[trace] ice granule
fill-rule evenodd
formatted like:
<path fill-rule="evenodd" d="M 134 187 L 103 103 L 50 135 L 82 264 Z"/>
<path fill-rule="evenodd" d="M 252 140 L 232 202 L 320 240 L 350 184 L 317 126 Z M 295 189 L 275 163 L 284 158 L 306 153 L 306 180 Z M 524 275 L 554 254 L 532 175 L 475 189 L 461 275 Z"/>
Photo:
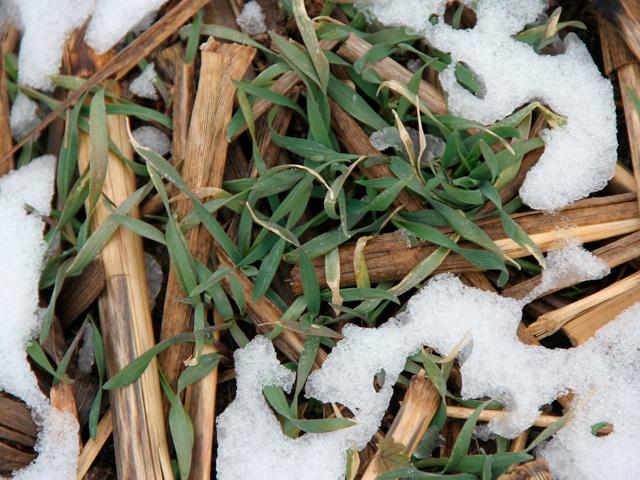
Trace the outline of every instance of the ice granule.
<path fill-rule="evenodd" d="M 37 114 L 38 107 L 37 103 L 22 93 L 19 93 L 16 97 L 11 109 L 10 118 L 10 124 L 12 136 L 18 141 L 22 140 L 29 132 L 39 124 L 40 120 Z"/>
<path fill-rule="evenodd" d="M 384 127 L 386 128 L 372 132 L 369 138 L 370 144 L 377 150 L 383 151 L 389 148 L 393 148 L 399 151 L 404 151 L 405 148 L 402 142 L 399 131 L 397 127 Z M 422 163 L 429 162 L 435 158 L 441 156 L 444 151 L 446 144 L 441 138 L 430 134 L 425 134 L 424 137 L 426 148 L 420 160 Z M 419 154 L 420 148 L 419 131 L 410 127 L 405 127 L 413 145 L 415 156 Z"/>
<path fill-rule="evenodd" d="M 386 127 L 382 129 L 372 132 L 369 138 L 370 143 L 376 150 L 383 151 L 391 147 L 396 148 L 402 148 L 402 145 L 398 129 L 395 127 Z"/>
<path fill-rule="evenodd" d="M 143 126 L 136 129 L 132 132 L 134 139 L 142 146 L 153 151 L 162 156 L 166 155 L 170 151 L 171 143 L 168 137 L 164 132 L 153 126 Z"/>
<path fill-rule="evenodd" d="M 418 71 L 423 65 L 422 61 L 418 59 L 409 59 L 406 64 L 406 68 L 409 70 L 414 73 Z"/>
<path fill-rule="evenodd" d="M 446 143 L 440 138 L 436 136 L 429 134 L 425 134 L 426 148 L 421 159 L 421 163 L 429 162 L 438 157 L 442 156 L 446 147 Z"/>
<path fill-rule="evenodd" d="M 447 94 L 449 110 L 454 114 L 486 124 L 490 124 L 505 117 L 523 105 L 535 101 L 541 101 L 559 115 L 567 117 L 566 125 L 544 130 L 541 135 L 545 142 L 545 151 L 536 165 L 530 170 L 520 191 L 521 198 L 529 207 L 545 210 L 555 210 L 603 188 L 614 173 L 617 147 L 615 107 L 611 83 L 601 76 L 584 44 L 573 33 L 565 37 L 566 52 L 557 56 L 540 55 L 530 46 L 511 37 L 543 13 L 546 3 L 542 0 L 485 0 L 462 2 L 476 9 L 477 23 L 472 29 L 457 30 L 441 21 L 434 25 L 428 20 L 433 13 L 443 19 L 446 0 L 360 0 L 359 4 L 385 25 L 406 27 L 423 35 L 432 46 L 451 54 L 453 62 L 439 77 Z M 482 98 L 478 98 L 457 83 L 454 72 L 455 62 L 465 62 L 487 88 Z"/>
<path fill-rule="evenodd" d="M 145 271 L 147 279 L 147 291 L 151 308 L 153 309 L 156 300 L 162 288 L 164 276 L 161 265 L 153 255 L 147 252 L 144 252 Z"/>
<path fill-rule="evenodd" d="M 129 84 L 129 91 L 138 97 L 153 100 L 158 100 L 158 95 L 154 83 L 157 78 L 155 68 L 153 63 L 149 63 L 144 69 L 142 73 Z"/>
<path fill-rule="evenodd" d="M 39 328 L 38 303 L 38 282 L 46 249 L 43 235 L 44 223 L 41 215 L 49 215 L 53 190 L 55 157 L 48 155 L 34 160 L 27 165 L 0 178 L 0 300 L 2 320 L 0 324 L 0 350 L 2 357 L 0 364 L 0 390 L 20 398 L 28 406 L 39 429 L 38 439 L 35 448 L 38 456 L 33 463 L 16 473 L 13 478 L 24 480 L 42 479 L 65 480 L 75 477 L 77 457 L 79 452 L 77 423 L 70 414 L 54 409 L 38 387 L 38 382 L 29 364 L 25 350 L 33 334 Z M 35 211 L 30 214 L 24 206 L 28 206 Z"/>
<path fill-rule="evenodd" d="M 236 19 L 237 24 L 239 25 L 243 32 L 249 35 L 255 35 L 266 32 L 267 30 L 264 13 L 260 5 L 257 1 L 253 0 L 252 1 L 245 3 L 240 15 Z"/>
<path fill-rule="evenodd" d="M 78 351 L 77 362 L 78 370 L 86 374 L 90 374 L 95 361 L 95 352 L 93 342 L 93 330 L 88 323 L 84 328 L 82 336 L 82 344 Z"/>
<path fill-rule="evenodd" d="M 614 478 L 637 478 L 640 474 L 640 458 L 635 453 L 640 447 L 640 414 L 636 408 L 640 385 L 637 373 L 640 367 L 640 305 L 634 306 L 598 332 L 594 338 L 581 346 L 565 350 L 522 344 L 516 334 L 524 305 L 519 301 L 465 286 L 452 274 L 444 274 L 434 278 L 408 302 L 406 311 L 378 328 L 363 328 L 353 325 L 344 326 L 342 339 L 327 357 L 321 368 L 310 375 L 306 388 L 307 397 L 343 405 L 354 414 L 355 426 L 330 433 L 306 434 L 295 440 L 288 438 L 260 392 L 265 385 L 277 385 L 289 391 L 294 381 L 294 373 L 278 364 L 272 344 L 261 336 L 235 353 L 238 388 L 236 398 L 218 420 L 218 466 L 220 479 L 258 478 L 338 480 L 344 478 L 347 450 L 351 448 L 362 449 L 376 432 L 389 403 L 398 375 L 402 372 L 407 357 L 426 345 L 443 355 L 448 354 L 465 337 L 469 337 L 461 367 L 463 398 L 494 398 L 504 404 L 508 414 L 489 423 L 487 428 L 493 433 L 512 438 L 531 426 L 543 406 L 570 389 L 575 393 L 572 420 L 539 452 L 548 460 L 556 478 L 563 480 Z M 596 265 L 574 246 L 549 261 L 553 270 L 545 285 L 553 286 L 555 280 L 565 278 L 552 272 L 581 259 Z M 590 427 L 599 422 L 608 422 L 614 425 L 614 432 L 605 437 L 593 437 Z M 372 379 L 383 371 L 385 380 L 379 391 L 375 390 Z M 585 269 L 599 276 L 601 269 Z"/>
<path fill-rule="evenodd" d="M 136 1 L 120 0 L 21 0 L 17 2 L 13 0 L 0 0 L 1 5 L 0 12 L 18 12 L 12 20 L 22 30 L 22 38 L 19 51 L 19 83 L 43 90 L 50 90 L 54 87 L 49 77 L 58 73 L 61 63 L 64 44 L 73 31 L 81 27 L 90 19 L 85 37 L 88 43 L 99 53 L 103 53 L 122 39 L 127 32 L 133 29 L 150 14 L 158 9 L 167 0 L 140 0 Z"/>

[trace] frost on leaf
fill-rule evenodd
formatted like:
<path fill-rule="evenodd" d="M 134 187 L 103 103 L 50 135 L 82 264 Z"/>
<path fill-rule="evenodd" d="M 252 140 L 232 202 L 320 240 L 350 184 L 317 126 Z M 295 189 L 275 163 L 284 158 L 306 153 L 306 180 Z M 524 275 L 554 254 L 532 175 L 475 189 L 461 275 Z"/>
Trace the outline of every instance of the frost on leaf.
<path fill-rule="evenodd" d="M 558 55 L 540 55 L 530 46 L 516 40 L 512 37 L 538 18 L 544 11 L 546 4 L 543 0 L 484 0 L 463 2 L 476 10 L 477 22 L 473 29 L 457 30 L 444 22 L 443 18 L 447 1 L 441 0 L 360 0 L 359 4 L 385 25 L 406 27 L 423 35 L 433 47 L 451 54 L 453 62 L 439 77 L 448 97 L 449 110 L 454 114 L 486 124 L 490 124 L 507 116 L 523 105 L 538 100 L 567 119 L 567 124 L 544 130 L 541 135 L 546 144 L 544 154 L 528 174 L 520 192 L 522 200 L 533 209 L 555 210 L 603 188 L 614 173 L 617 147 L 615 107 L 611 83 L 602 77 L 582 41 L 570 33 L 565 39 L 566 52 Z M 477 76 L 486 89 L 482 98 L 475 96 L 456 81 L 455 62 L 464 62 Z M 429 21 L 434 14 L 438 20 L 435 25 Z"/>
<path fill-rule="evenodd" d="M 454 275 L 446 274 L 434 278 L 409 301 L 406 311 L 378 328 L 363 328 L 348 324 L 343 330 L 344 337 L 330 353 L 320 369 L 309 376 L 305 394 L 320 401 L 340 403 L 354 413 L 355 426 L 330 433 L 307 434 L 296 440 L 288 438 L 261 394 L 263 386 L 274 385 L 290 390 L 295 374 L 278 363 L 271 342 L 260 336 L 235 354 L 238 387 L 236 399 L 218 419 L 219 476 L 222 480 L 242 478 L 318 479 L 331 480 L 343 478 L 349 448 L 362 449 L 376 432 L 389 403 L 398 376 L 404 368 L 406 358 L 426 345 L 445 356 L 466 337 L 467 343 L 458 359 L 461 365 L 462 395 L 466 399 L 489 397 L 500 401 L 510 413 L 491 422 L 488 428 L 502 436 L 514 437 L 531 425 L 542 407 L 570 389 L 575 394 L 570 422 L 540 451 L 550 464 L 556 479 L 634 478 L 640 474 L 640 459 L 635 453 L 640 447 L 640 438 L 637 427 L 640 417 L 636 405 L 640 387 L 637 371 L 640 367 L 640 305 L 634 307 L 600 330 L 592 340 L 576 348 L 553 350 L 521 343 L 516 334 L 524 302 L 465 286 Z M 552 276 L 542 282 L 550 289 L 565 278 L 556 273 L 576 267 L 576 263 L 586 261 L 590 265 L 579 277 L 585 281 L 589 275 L 602 276 L 607 269 L 587 252 L 576 252 L 577 247 L 571 245 L 569 253 L 557 252 L 550 261 Z M 590 428 L 599 421 L 614 424 L 614 432 L 605 437 L 594 437 Z M 385 371 L 385 382 L 378 391 L 371 381 L 379 371 Z"/>
<path fill-rule="evenodd" d="M 0 178 L 0 350 L 2 358 L 0 362 L 0 390 L 20 398 L 31 410 L 32 415 L 39 428 L 38 440 L 35 448 L 39 455 L 34 462 L 14 475 L 17 479 L 41 479 L 64 480 L 75 477 L 76 463 L 78 452 L 78 427 L 72 415 L 54 409 L 38 387 L 38 382 L 27 360 L 26 348 L 39 326 L 38 303 L 38 283 L 46 247 L 43 237 L 44 223 L 41 216 L 49 214 L 53 185 L 55 158 L 48 155 L 34 160 L 25 166 Z"/>

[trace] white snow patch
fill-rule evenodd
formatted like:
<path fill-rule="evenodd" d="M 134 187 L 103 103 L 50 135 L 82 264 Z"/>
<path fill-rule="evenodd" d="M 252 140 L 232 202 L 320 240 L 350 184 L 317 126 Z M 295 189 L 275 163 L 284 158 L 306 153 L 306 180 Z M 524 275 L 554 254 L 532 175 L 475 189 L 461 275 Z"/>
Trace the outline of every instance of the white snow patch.
<path fill-rule="evenodd" d="M 12 0 L 4 0 L 7 5 L 0 12 L 17 10 L 17 18 L 13 20 L 23 32 L 19 53 L 19 83 L 50 91 L 53 87 L 49 77 L 59 72 L 64 44 L 74 30 L 80 27 L 90 19 L 86 34 L 86 41 L 99 53 L 103 53 L 123 38 L 127 32 L 135 28 L 167 1 L 165 0 L 23 0 L 17 2 Z"/>
<path fill-rule="evenodd" d="M 40 121 L 40 119 L 37 114 L 38 107 L 37 103 L 22 93 L 19 93 L 16 97 L 11 109 L 10 118 L 10 124 L 12 136 L 18 141 L 22 140 L 31 130 L 37 126 Z"/>
<path fill-rule="evenodd" d="M 44 90 L 51 90 L 53 86 L 49 78 L 58 72 L 61 64 L 63 49 L 66 40 L 75 29 L 83 25 L 90 14 L 93 7 L 93 1 L 79 0 L 21 0 L 16 3 L 20 18 L 20 26 L 23 33 L 20 45 L 18 68 L 20 83 Z"/>
<path fill-rule="evenodd" d="M 261 6 L 256 0 L 245 3 L 245 4 L 240 14 L 236 19 L 237 24 L 239 25 L 243 32 L 249 35 L 255 35 L 266 32 L 267 30 L 264 13 Z"/>
<path fill-rule="evenodd" d="M 99 53 L 105 52 L 123 38 L 126 33 L 137 28 L 141 24 L 149 26 L 156 11 L 168 0 L 97 0 L 85 36 L 86 41 Z"/>
<path fill-rule="evenodd" d="M 406 311 L 378 328 L 363 328 L 348 324 L 343 330 L 344 337 L 330 353 L 320 369 L 310 375 L 306 388 L 306 395 L 324 402 L 337 402 L 354 413 L 355 426 L 331 433 L 307 434 L 296 440 L 288 438 L 261 394 L 263 386 L 276 385 L 289 391 L 294 382 L 294 373 L 278 364 L 272 344 L 263 337 L 258 337 L 234 355 L 238 385 L 236 399 L 218 419 L 218 471 L 220 480 L 263 477 L 267 478 L 335 480 L 344 478 L 347 449 L 362 449 L 376 432 L 389 403 L 398 376 L 403 370 L 406 358 L 427 345 L 444 355 L 448 354 L 465 336 L 469 338 L 461 362 L 462 398 L 493 398 L 503 403 L 509 414 L 489 423 L 490 432 L 513 438 L 531 425 L 543 406 L 571 389 L 575 394 L 573 418 L 540 452 L 550 463 L 556 479 L 635 478 L 640 475 L 640 458 L 635 453 L 640 447 L 638 398 L 640 383 L 637 372 L 640 368 L 640 305 L 635 306 L 605 327 L 590 341 L 576 348 L 552 350 L 520 343 L 516 333 L 522 312 L 523 302 L 466 286 L 450 273 L 436 277 L 409 301 Z M 549 258 L 550 270 L 544 284 L 553 289 L 554 282 L 566 279 L 562 272 L 581 261 L 588 265 L 579 276 L 602 275 L 603 269 L 589 253 L 573 245 Z M 604 421 L 614 425 L 614 432 L 602 438 L 592 436 L 591 425 Z M 386 380 L 379 391 L 374 390 L 372 379 L 382 370 Z"/>
<path fill-rule="evenodd" d="M 130 92 L 139 97 L 154 100 L 158 100 L 158 95 L 154 83 L 157 78 L 157 74 L 153 63 L 149 63 L 144 69 L 143 72 L 130 83 L 129 88 Z"/>
<path fill-rule="evenodd" d="M 439 75 L 448 96 L 449 109 L 454 114 L 489 124 L 505 117 L 523 105 L 538 100 L 569 120 L 565 126 L 543 130 L 541 135 L 545 142 L 544 154 L 528 174 L 520 191 L 522 200 L 533 209 L 555 210 L 603 188 L 614 173 L 617 147 L 615 107 L 611 83 L 601 76 L 584 44 L 573 34 L 566 35 L 566 53 L 553 56 L 539 54 L 530 46 L 511 38 L 543 13 L 547 2 L 543 0 L 493 0 L 463 1 L 476 10 L 477 22 L 473 29 L 456 30 L 442 21 L 433 26 L 428 20 L 433 13 L 443 19 L 446 0 L 360 0 L 359 4 L 386 25 L 407 27 L 423 35 L 432 46 L 451 53 L 454 63 Z M 482 99 L 475 96 L 456 82 L 454 71 L 455 62 L 465 62 L 487 87 Z"/>
<path fill-rule="evenodd" d="M 606 263 L 585 249 L 578 242 L 573 242 L 561 249 L 550 251 L 546 258 L 546 267 L 542 275 L 542 281 L 520 302 L 524 305 L 552 290 L 557 290 L 589 280 L 596 280 L 604 277 L 610 273 L 610 269 Z"/>
<path fill-rule="evenodd" d="M 162 156 L 166 155 L 170 151 L 171 143 L 168 137 L 164 132 L 153 126 L 143 126 L 136 129 L 132 132 L 134 138 L 138 143 L 144 147 L 152 150 L 156 153 Z"/>
<path fill-rule="evenodd" d="M 49 154 L 34 160 L 27 165 L 0 178 L 0 284 L 0 350 L 2 357 L 0 364 L 0 391 L 9 393 L 23 400 L 31 410 L 32 415 L 40 430 L 35 449 L 39 455 L 34 462 L 14 475 L 15 479 L 30 480 L 46 478 L 54 480 L 65 480 L 75 477 L 77 457 L 79 452 L 77 424 L 71 415 L 53 408 L 38 387 L 38 382 L 28 363 L 25 350 L 33 335 L 39 329 L 38 302 L 38 282 L 46 249 L 43 234 L 44 223 L 40 215 L 49 215 L 53 189 L 55 158 Z M 34 210 L 29 214 L 26 206 Z"/>

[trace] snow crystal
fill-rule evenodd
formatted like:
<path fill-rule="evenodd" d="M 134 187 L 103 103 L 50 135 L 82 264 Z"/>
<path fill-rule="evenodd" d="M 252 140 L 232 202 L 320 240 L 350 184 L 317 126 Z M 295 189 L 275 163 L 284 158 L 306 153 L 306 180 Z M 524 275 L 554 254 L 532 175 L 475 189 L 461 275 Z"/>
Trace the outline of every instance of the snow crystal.
<path fill-rule="evenodd" d="M 12 135 L 17 141 L 22 140 L 31 130 L 37 126 L 40 121 L 40 119 L 37 114 L 38 104 L 22 93 L 19 93 L 16 97 L 11 109 L 10 120 L 10 124 Z"/>
<path fill-rule="evenodd" d="M 44 223 L 41 216 L 49 214 L 53 186 L 55 157 L 48 155 L 34 160 L 27 165 L 0 178 L 0 284 L 0 304 L 2 308 L 0 326 L 0 350 L 2 357 L 0 364 L 0 391 L 12 394 L 24 401 L 31 410 L 32 416 L 40 429 L 35 449 L 39 455 L 33 463 L 16 473 L 14 478 L 26 480 L 45 478 L 64 480 L 75 477 L 78 449 L 78 426 L 71 415 L 53 408 L 38 387 L 38 382 L 28 363 L 25 349 L 39 326 L 38 305 L 38 282 L 46 247 L 43 237 Z"/>
<path fill-rule="evenodd" d="M 85 36 L 86 41 L 100 54 L 105 52 L 119 41 L 128 32 L 135 29 L 140 23 L 149 22 L 154 14 L 167 0 L 145 0 L 141 1 L 121 0 L 97 0 L 95 8 Z"/>
<path fill-rule="evenodd" d="M 566 51 L 559 55 L 540 55 L 530 46 L 511 37 L 543 13 L 546 3 L 542 0 L 483 0 L 462 2 L 476 8 L 477 22 L 473 29 L 457 30 L 441 21 L 434 26 L 429 20 L 433 13 L 443 19 L 446 0 L 360 0 L 359 4 L 386 25 L 404 26 L 423 35 L 432 46 L 451 53 L 454 63 L 439 75 L 447 94 L 449 109 L 454 114 L 489 124 L 505 117 L 523 105 L 533 101 L 540 101 L 567 119 L 566 124 L 542 131 L 541 135 L 545 142 L 545 151 L 536 165 L 530 170 L 520 191 L 522 200 L 533 209 L 555 210 L 603 188 L 614 173 L 617 147 L 615 107 L 611 83 L 601 76 L 584 44 L 572 33 L 565 38 Z M 476 97 L 457 82 L 454 69 L 456 62 L 465 62 L 487 88 L 482 98 Z"/>
<path fill-rule="evenodd" d="M 266 32 L 267 30 L 264 13 L 260 5 L 256 0 L 245 3 L 245 4 L 240 14 L 236 19 L 237 24 L 239 25 L 243 32 L 249 35 L 255 35 Z"/>
<path fill-rule="evenodd" d="M 138 143 L 144 147 L 152 150 L 156 153 L 162 156 L 166 155 L 170 151 L 171 143 L 168 137 L 164 132 L 153 126 L 143 126 L 136 129 L 132 132 L 134 138 Z"/>
<path fill-rule="evenodd" d="M 19 53 L 19 83 L 50 91 L 53 87 L 49 77 L 59 72 L 65 42 L 72 32 L 84 24 L 92 17 L 87 29 L 86 41 L 101 54 L 121 40 L 127 32 L 133 29 L 148 16 L 166 2 L 166 0 L 141 0 L 133 2 L 128 0 L 21 0 L 17 3 L 13 0 L 4 0 L 3 10 L 10 12 L 12 3 L 18 12 L 16 21 L 23 33 Z"/>
<path fill-rule="evenodd" d="M 464 338 L 469 338 L 461 362 L 462 398 L 493 398 L 501 402 L 509 413 L 490 422 L 488 426 L 493 433 L 513 438 L 531 425 L 544 405 L 571 389 L 575 394 L 571 421 L 541 451 L 558 479 L 634 478 L 640 474 L 640 457 L 634 454 L 640 447 L 638 429 L 640 414 L 634 406 L 640 390 L 640 382 L 636 373 L 640 367 L 640 305 L 634 307 L 606 326 L 589 342 L 571 349 L 552 349 L 520 343 L 516 333 L 522 314 L 523 302 L 463 285 L 454 275 L 444 274 L 434 278 L 408 302 L 406 311 L 378 328 L 366 328 L 350 325 L 343 327 L 343 338 L 327 357 L 321 368 L 310 375 L 306 388 L 307 397 L 343 405 L 354 414 L 355 426 L 330 433 L 306 434 L 295 440 L 288 438 L 261 393 L 264 386 L 275 385 L 289 391 L 295 380 L 294 373 L 278 364 L 272 344 L 262 336 L 235 353 L 238 387 L 236 399 L 218 419 L 219 442 L 218 465 L 221 480 L 262 476 L 266 478 L 335 480 L 344 478 L 347 450 L 353 448 L 362 449 L 376 432 L 390 401 L 397 378 L 404 368 L 406 358 L 426 345 L 445 356 Z M 586 252 L 573 245 L 551 255 L 547 286 L 566 278 L 563 273 L 568 266 L 580 261 L 587 264 L 579 276 L 603 275 L 603 267 Z M 593 437 L 590 426 L 599 422 L 610 422 L 615 430 L 606 437 Z M 386 379 L 378 392 L 372 380 L 381 371 Z"/>
<path fill-rule="evenodd" d="M 129 86 L 129 91 L 139 97 L 153 100 L 157 100 L 158 98 L 157 92 L 154 83 L 157 78 L 155 68 L 153 63 L 149 63 L 144 69 L 142 73 L 131 82 Z"/>

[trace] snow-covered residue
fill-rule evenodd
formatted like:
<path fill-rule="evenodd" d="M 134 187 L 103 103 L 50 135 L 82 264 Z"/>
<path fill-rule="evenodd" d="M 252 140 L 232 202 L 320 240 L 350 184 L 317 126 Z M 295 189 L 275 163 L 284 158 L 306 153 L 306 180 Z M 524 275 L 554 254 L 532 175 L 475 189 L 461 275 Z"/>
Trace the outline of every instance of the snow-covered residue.
<path fill-rule="evenodd" d="M 49 77 L 58 73 L 61 63 L 64 44 L 73 31 L 88 22 L 85 38 L 88 44 L 99 53 L 103 53 L 124 38 L 126 33 L 134 29 L 167 1 L 165 0 L 20 0 L 0 0 L 3 5 L 0 11 L 15 12 L 15 19 L 22 31 L 22 37 L 19 54 L 19 83 L 49 91 L 53 86 Z"/>
<path fill-rule="evenodd" d="M 362 449 L 375 433 L 387 408 L 398 376 L 403 370 L 406 359 L 425 345 L 446 356 L 465 336 L 468 341 L 461 353 L 462 397 L 467 398 L 491 397 L 503 403 L 509 414 L 489 424 L 490 430 L 507 437 L 514 437 L 531 425 L 543 406 L 569 390 L 575 393 L 570 421 L 541 451 L 558 479 L 636 478 L 640 473 L 640 459 L 635 453 L 640 447 L 640 412 L 634 406 L 640 392 L 640 381 L 636 373 L 640 367 L 640 306 L 634 307 L 600 330 L 592 340 L 576 348 L 553 350 L 521 343 L 516 334 L 523 302 L 465 286 L 454 275 L 446 274 L 434 278 L 410 300 L 405 312 L 378 328 L 362 328 L 349 324 L 343 330 L 344 339 L 332 350 L 322 367 L 308 378 L 306 395 L 324 402 L 334 402 L 345 406 L 354 414 L 355 426 L 331 433 L 307 434 L 296 440 L 288 438 L 261 394 L 263 386 L 274 385 L 290 390 L 295 374 L 279 364 L 271 343 L 260 336 L 235 354 L 238 388 L 236 398 L 218 420 L 218 467 L 220 480 L 263 477 L 267 478 L 335 480 L 344 478 L 347 449 Z M 568 270 L 590 253 L 572 250 L 556 253 L 551 263 L 553 272 Z M 599 421 L 614 424 L 614 432 L 605 437 L 594 437 L 590 428 Z M 595 258 L 586 258 L 594 275 L 601 276 L 604 268 Z M 380 372 L 384 372 L 384 384 L 379 391 L 374 390 L 373 379 Z M 555 288 L 555 280 L 564 278 L 555 274 L 543 281 L 548 288 Z"/>
<path fill-rule="evenodd" d="M 23 400 L 31 410 L 32 416 L 40 428 L 36 448 L 38 456 L 34 462 L 14 475 L 18 479 L 40 479 L 65 480 L 75 477 L 78 448 L 78 425 L 71 415 L 54 409 L 38 387 L 38 382 L 27 360 L 26 347 L 38 330 L 40 322 L 38 311 L 38 283 L 46 248 L 43 236 L 44 223 L 41 215 L 49 215 L 53 190 L 55 157 L 48 155 L 34 160 L 20 169 L 0 178 L 0 274 L 0 350 L 2 357 L 0 364 L 0 391 L 9 393 Z"/>
<path fill-rule="evenodd" d="M 451 53 L 453 64 L 439 75 L 448 96 L 449 109 L 453 114 L 488 124 L 503 118 L 530 101 L 541 101 L 558 114 L 568 118 L 565 125 L 543 131 L 542 136 L 545 142 L 544 154 L 528 174 L 520 192 L 523 201 L 533 209 L 555 210 L 603 188 L 614 173 L 617 143 L 615 107 L 611 83 L 601 76 L 584 44 L 572 33 L 565 38 L 566 51 L 558 55 L 540 55 L 530 46 L 514 39 L 514 35 L 543 14 L 546 4 L 545 0 L 467 0 L 462 2 L 475 9 L 478 23 L 471 29 L 457 30 L 443 22 L 446 0 L 360 0 L 359 4 L 385 25 L 407 27 L 422 34 L 433 47 Z M 458 84 L 454 71 L 455 62 L 464 62 L 477 76 L 486 90 L 480 99 Z M 434 14 L 439 20 L 434 26 L 429 20 Z"/>
<path fill-rule="evenodd" d="M 267 30 L 264 13 L 260 5 L 256 0 L 245 3 L 245 4 L 240 14 L 236 19 L 236 21 L 242 30 L 249 35 L 255 35 L 266 32 Z"/>

